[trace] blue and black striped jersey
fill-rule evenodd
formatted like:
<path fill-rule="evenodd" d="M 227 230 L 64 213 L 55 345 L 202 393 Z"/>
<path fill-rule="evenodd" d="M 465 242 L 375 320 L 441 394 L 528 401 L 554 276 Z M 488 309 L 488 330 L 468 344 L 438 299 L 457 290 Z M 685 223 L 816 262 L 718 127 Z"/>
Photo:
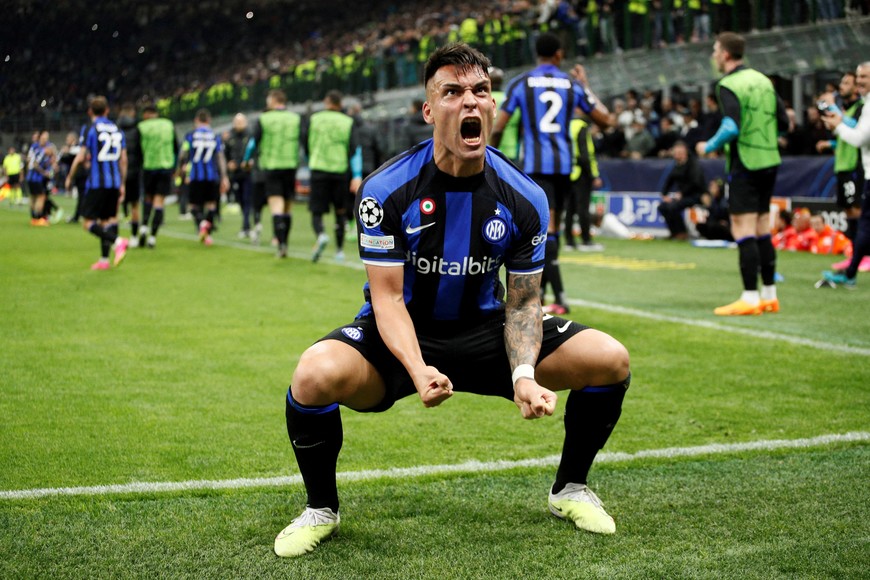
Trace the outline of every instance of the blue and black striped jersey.
<path fill-rule="evenodd" d="M 568 74 L 551 64 L 544 64 L 513 79 L 506 89 L 506 98 L 502 106 L 504 111 L 512 115 L 518 107 L 521 112 L 521 130 L 523 141 L 523 170 L 527 173 L 535 173 L 551 175 L 570 175 L 572 168 L 572 144 L 569 129 L 574 110 L 577 106 L 585 113 L 590 113 L 597 102 Z"/>
<path fill-rule="evenodd" d="M 364 181 L 357 195 L 358 242 L 361 259 L 368 265 L 404 267 L 404 301 L 416 325 L 434 321 L 476 321 L 504 308 L 504 288 L 498 276 L 502 264 L 512 274 L 534 274 L 542 271 L 549 214 L 546 196 L 541 189 L 494 148 L 487 148 L 485 170 L 476 176 L 465 178 L 453 177 L 439 170 L 433 161 L 433 143 L 431 138 L 388 162 Z M 357 316 L 372 314 L 367 283 L 365 289 L 367 301 Z"/>
<path fill-rule="evenodd" d="M 98 117 L 82 132 L 82 144 L 87 150 L 90 156 L 90 169 L 86 184 L 88 190 L 101 188 L 110 189 L 117 189 L 121 187 L 122 183 L 119 161 L 122 153 L 126 148 L 125 134 L 111 121 L 104 117 Z"/>
<path fill-rule="evenodd" d="M 191 181 L 220 181 L 220 174 L 218 163 L 218 153 L 224 150 L 221 138 L 210 127 L 198 127 L 186 135 L 183 146 L 183 150 L 188 152 L 188 159 Z"/>
<path fill-rule="evenodd" d="M 28 151 L 27 158 L 27 171 L 25 179 L 30 182 L 42 183 L 46 181 L 47 177 L 37 169 L 41 169 L 44 173 L 50 170 L 50 160 L 47 150 L 47 143 L 45 147 L 37 143 L 33 143 Z"/>

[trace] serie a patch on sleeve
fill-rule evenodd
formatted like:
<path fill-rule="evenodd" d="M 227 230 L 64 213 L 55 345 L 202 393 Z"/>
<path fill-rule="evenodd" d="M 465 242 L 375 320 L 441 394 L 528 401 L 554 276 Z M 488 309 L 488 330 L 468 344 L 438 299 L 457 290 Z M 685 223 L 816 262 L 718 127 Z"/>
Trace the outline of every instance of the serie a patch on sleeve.
<path fill-rule="evenodd" d="M 386 250 L 395 248 L 395 243 L 394 236 L 373 236 L 362 233 L 360 235 L 360 245 L 365 248 Z"/>

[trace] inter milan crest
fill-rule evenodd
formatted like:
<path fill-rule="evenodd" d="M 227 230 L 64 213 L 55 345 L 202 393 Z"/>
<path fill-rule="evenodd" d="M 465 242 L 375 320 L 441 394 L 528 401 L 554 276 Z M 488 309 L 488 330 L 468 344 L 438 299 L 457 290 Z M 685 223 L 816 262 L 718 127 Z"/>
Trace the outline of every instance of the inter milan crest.
<path fill-rule="evenodd" d="M 496 243 L 503 239 L 507 233 L 507 225 L 505 221 L 498 217 L 492 217 L 486 221 L 483 226 L 483 235 L 485 239 L 491 243 Z"/>
<path fill-rule="evenodd" d="M 434 212 L 436 208 L 434 200 L 430 198 L 425 198 L 420 201 L 420 210 L 422 214 L 426 215 L 430 215 Z"/>
<path fill-rule="evenodd" d="M 346 337 L 354 341 L 359 342 L 362 340 L 363 336 L 362 330 L 358 327 L 345 327 L 340 330 Z"/>
<path fill-rule="evenodd" d="M 358 211 L 360 220 L 365 227 L 370 228 L 376 227 L 381 223 L 384 216 L 383 208 L 381 206 L 373 197 L 365 197 L 360 203 L 359 209 Z"/>

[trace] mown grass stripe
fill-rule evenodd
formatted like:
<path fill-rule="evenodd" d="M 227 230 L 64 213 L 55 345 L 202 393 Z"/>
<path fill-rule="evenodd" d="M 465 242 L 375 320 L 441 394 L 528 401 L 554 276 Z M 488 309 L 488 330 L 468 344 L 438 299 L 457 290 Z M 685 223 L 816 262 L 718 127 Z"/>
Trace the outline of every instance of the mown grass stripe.
<path fill-rule="evenodd" d="M 0 500 L 34 499 L 52 496 L 94 496 L 114 494 L 148 494 L 168 492 L 275 487 L 297 485 L 303 483 L 300 475 L 265 478 L 241 478 L 222 480 L 193 480 L 177 482 L 136 482 L 132 483 L 77 487 L 46 488 L 0 491 Z M 830 434 L 809 438 L 755 441 L 742 443 L 712 444 L 689 447 L 674 447 L 639 451 L 634 453 L 614 452 L 601 452 L 596 459 L 597 463 L 629 462 L 644 459 L 690 457 L 757 451 L 769 451 L 783 449 L 801 449 L 826 446 L 839 443 L 870 441 L 870 432 L 850 432 L 843 434 Z M 450 465 L 428 465 L 405 468 L 397 468 L 343 472 L 337 474 L 339 481 L 365 481 L 389 478 L 404 478 L 459 473 L 481 473 L 502 471 L 517 468 L 552 467 L 558 465 L 559 455 L 554 455 L 541 458 L 512 461 L 471 461 Z"/>

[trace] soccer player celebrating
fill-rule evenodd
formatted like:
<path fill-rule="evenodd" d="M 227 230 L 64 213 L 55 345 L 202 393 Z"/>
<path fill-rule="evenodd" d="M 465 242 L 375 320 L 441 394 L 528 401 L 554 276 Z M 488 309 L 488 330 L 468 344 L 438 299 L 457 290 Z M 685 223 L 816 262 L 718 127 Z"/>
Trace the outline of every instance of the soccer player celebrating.
<path fill-rule="evenodd" d="M 769 79 L 761 73 L 742 64 L 746 40 L 734 32 L 721 32 L 715 40 L 712 57 L 723 77 L 719 80 L 716 89 L 723 117 L 720 127 L 710 140 L 697 143 L 696 153 L 703 155 L 725 148 L 727 175 L 727 192 L 733 237 L 738 246 L 740 269 L 744 291 L 737 301 L 715 309 L 714 314 L 722 316 L 749 315 L 780 311 L 775 285 L 776 253 L 771 240 L 769 208 L 779 166 L 781 162 L 777 141 L 779 129 L 786 130 L 789 124 L 784 105 Z M 762 279 L 762 290 L 758 290 L 759 271 Z"/>
<path fill-rule="evenodd" d="M 90 168 L 85 191 L 79 194 L 85 196 L 82 205 L 83 228 L 101 240 L 101 258 L 91 266 L 92 270 L 109 270 L 109 254 L 114 245 L 114 266 L 118 266 L 126 256 L 128 243 L 126 239 L 118 236 L 117 212 L 119 204 L 123 200 L 127 167 L 126 144 L 124 132 L 107 118 L 109 110 L 106 97 L 97 96 L 92 99 L 88 112 L 92 122 L 84 130 L 80 149 L 72 163 L 65 185 L 68 191 L 78 167 L 89 158 Z"/>
<path fill-rule="evenodd" d="M 215 218 L 220 195 L 229 189 L 227 166 L 221 139 L 211 128 L 211 116 L 209 110 L 201 109 L 195 115 L 195 128 L 185 136 L 179 158 L 181 172 L 189 182 L 190 188 L 189 193 L 194 222 L 200 236 L 200 241 L 207 245 L 212 245 L 211 231 L 214 227 Z"/>
<path fill-rule="evenodd" d="M 399 399 L 416 393 L 426 408 L 446 403 L 456 390 L 514 400 L 523 418 L 532 419 L 554 414 L 557 390 L 570 389 L 565 409 L 565 436 L 562 459 L 549 495 L 549 509 L 555 516 L 572 520 L 578 528 L 598 533 L 614 533 L 615 523 L 586 484 L 589 468 L 616 424 L 630 380 L 628 351 L 614 338 L 578 323 L 542 314 L 539 293 L 549 215 L 545 192 L 496 150 L 486 145 L 495 111 L 488 74 L 489 59 L 464 43 L 453 43 L 434 52 L 425 65 L 423 116 L 434 128 L 433 137 L 394 158 L 365 180 L 356 194 L 360 253 L 366 268 L 365 302 L 354 321 L 333 331 L 304 352 L 295 371 L 286 401 L 287 430 L 308 495 L 306 509 L 275 538 L 274 550 L 280 556 L 298 556 L 310 551 L 338 530 L 340 521 L 335 469 L 343 438 L 339 404 L 360 412 L 385 412 Z M 507 271 L 506 297 L 498 272 L 503 265 Z"/>
<path fill-rule="evenodd" d="M 536 42 L 538 67 L 512 80 L 506 91 L 506 98 L 496 119 L 491 140 L 492 146 L 499 147 L 505 129 L 513 114 L 519 108 L 521 112 L 521 132 L 523 136 L 523 170 L 546 192 L 550 209 L 549 227 L 545 244 L 546 252 L 543 279 L 552 285 L 555 296 L 554 303 L 545 308 L 546 312 L 560 315 L 569 312 L 558 262 L 560 217 L 556 209 L 564 207 L 563 201 L 572 194 L 571 174 L 573 162 L 573 143 L 569 125 L 576 107 L 602 127 L 608 127 L 611 123 L 609 112 L 594 96 L 588 87 L 585 71 L 581 65 L 576 65 L 570 75 L 558 69 L 564 56 L 558 37 L 550 33 L 540 34 Z"/>

